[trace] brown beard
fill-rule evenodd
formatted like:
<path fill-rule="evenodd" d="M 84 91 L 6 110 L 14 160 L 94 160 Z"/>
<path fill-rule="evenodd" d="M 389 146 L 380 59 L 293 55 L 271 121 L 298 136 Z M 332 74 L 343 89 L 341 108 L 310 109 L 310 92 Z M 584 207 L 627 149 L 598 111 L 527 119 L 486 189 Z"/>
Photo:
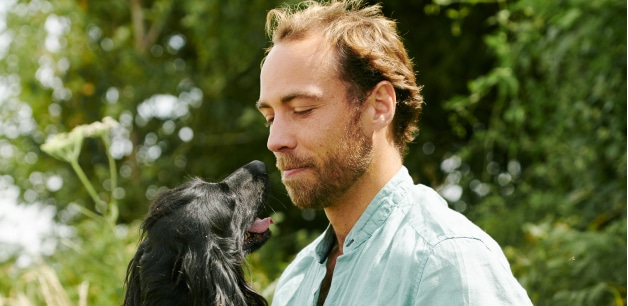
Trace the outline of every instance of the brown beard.
<path fill-rule="evenodd" d="M 364 175 L 372 161 L 373 155 L 372 140 L 361 131 L 359 124 L 360 113 L 355 111 L 352 119 L 345 127 L 343 136 L 331 152 L 327 153 L 323 161 L 319 163 L 291 154 L 277 154 L 277 168 L 282 169 L 301 167 L 307 167 L 314 175 L 315 179 L 286 180 L 284 184 L 293 203 L 301 209 L 320 209 L 328 207 L 336 202 L 360 178 Z"/>

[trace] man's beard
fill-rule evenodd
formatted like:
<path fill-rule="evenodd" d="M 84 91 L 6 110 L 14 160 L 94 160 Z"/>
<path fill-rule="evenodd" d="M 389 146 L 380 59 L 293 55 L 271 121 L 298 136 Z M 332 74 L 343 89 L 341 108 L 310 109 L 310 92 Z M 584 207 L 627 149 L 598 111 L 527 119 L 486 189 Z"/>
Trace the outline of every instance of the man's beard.
<path fill-rule="evenodd" d="M 307 179 L 287 180 L 283 182 L 293 203 L 301 209 L 320 209 L 328 207 L 335 203 L 360 178 L 364 175 L 372 161 L 373 155 L 372 140 L 363 133 L 359 126 L 359 113 L 355 112 L 353 119 L 346 126 L 343 136 L 331 152 L 327 152 L 320 163 L 293 155 L 285 154 L 277 155 L 277 165 L 279 169 L 284 169 L 298 167 L 305 167 L 316 177 Z"/>

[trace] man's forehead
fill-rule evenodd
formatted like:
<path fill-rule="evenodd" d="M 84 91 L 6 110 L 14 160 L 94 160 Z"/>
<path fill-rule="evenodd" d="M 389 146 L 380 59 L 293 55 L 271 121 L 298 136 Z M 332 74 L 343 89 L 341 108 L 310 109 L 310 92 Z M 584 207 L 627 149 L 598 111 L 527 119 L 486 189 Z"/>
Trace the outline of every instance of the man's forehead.
<path fill-rule="evenodd" d="M 277 61 L 284 62 L 295 61 L 295 64 L 306 66 L 313 66 L 309 68 L 318 68 L 336 63 L 333 59 L 335 52 L 332 52 L 334 48 L 325 41 L 319 33 L 313 35 L 307 35 L 299 39 L 290 39 L 278 42 L 271 47 L 262 63 L 262 69 L 269 64 L 276 64 Z"/>
<path fill-rule="evenodd" d="M 263 108 L 267 107 L 269 103 L 280 103 L 284 104 L 295 99 L 321 99 L 324 93 L 325 83 L 338 78 L 337 71 L 330 63 L 325 54 L 321 54 L 307 48 L 310 44 L 299 45 L 297 41 L 297 44 L 290 43 L 286 44 L 277 44 L 269 53 L 265 59 L 261 68 L 260 79 L 260 97 L 256 104 L 258 108 Z"/>

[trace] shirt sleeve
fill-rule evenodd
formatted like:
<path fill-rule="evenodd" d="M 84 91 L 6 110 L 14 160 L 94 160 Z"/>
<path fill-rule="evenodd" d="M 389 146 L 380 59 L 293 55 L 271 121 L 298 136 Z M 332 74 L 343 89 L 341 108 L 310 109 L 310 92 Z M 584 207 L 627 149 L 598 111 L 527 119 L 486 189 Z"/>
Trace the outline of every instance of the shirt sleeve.
<path fill-rule="evenodd" d="M 460 305 L 533 305 L 525 291 L 512 274 L 507 261 L 499 246 L 488 246 L 482 240 L 475 238 L 451 238 L 442 241 L 433 247 L 431 256 L 427 259 L 419 282 L 416 299 L 416 305 L 445 305 L 449 306 Z"/>

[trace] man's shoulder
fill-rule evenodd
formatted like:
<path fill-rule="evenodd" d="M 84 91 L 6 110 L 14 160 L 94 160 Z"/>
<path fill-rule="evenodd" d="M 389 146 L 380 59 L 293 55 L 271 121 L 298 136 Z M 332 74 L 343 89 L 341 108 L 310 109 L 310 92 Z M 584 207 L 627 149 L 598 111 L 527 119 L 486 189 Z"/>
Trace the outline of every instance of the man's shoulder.
<path fill-rule="evenodd" d="M 459 212 L 449 208 L 448 203 L 433 189 L 424 185 L 413 185 L 407 186 L 397 194 L 400 195 L 395 199 L 398 203 L 399 212 L 401 218 L 399 226 L 412 228 L 428 245 L 436 245 L 443 241 L 453 239 L 474 239 L 479 240 L 493 247 L 495 243 L 493 239 L 480 228 L 466 217 Z"/>

